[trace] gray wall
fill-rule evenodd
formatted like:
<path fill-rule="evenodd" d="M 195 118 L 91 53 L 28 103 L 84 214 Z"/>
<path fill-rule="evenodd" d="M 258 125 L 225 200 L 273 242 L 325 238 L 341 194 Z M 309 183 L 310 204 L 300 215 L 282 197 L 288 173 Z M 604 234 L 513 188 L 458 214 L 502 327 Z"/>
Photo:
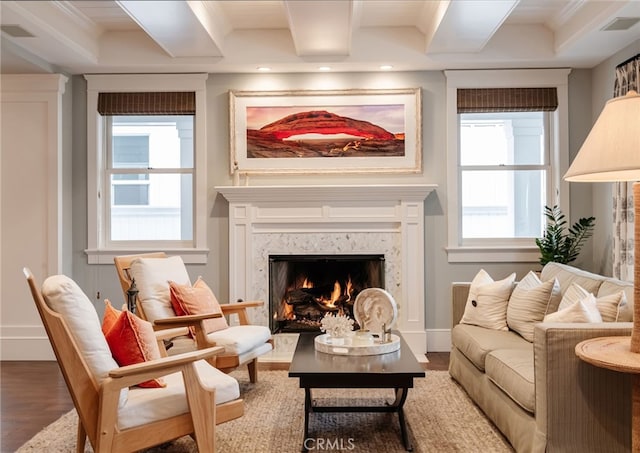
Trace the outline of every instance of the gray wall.
<path fill-rule="evenodd" d="M 530 270 L 541 268 L 537 263 L 478 263 L 448 264 L 445 250 L 447 222 L 446 212 L 447 198 L 445 131 L 445 78 L 441 71 L 387 73 L 295 74 L 210 74 L 207 84 L 208 108 L 208 206 L 209 218 L 207 231 L 210 251 L 208 263 L 204 265 L 189 265 L 190 276 L 202 275 L 222 301 L 228 293 L 228 208 L 225 201 L 212 188 L 217 185 L 230 185 L 232 181 L 228 171 L 229 163 L 228 90 L 281 90 L 421 87 L 423 92 L 423 173 L 416 175 L 338 175 L 272 176 L 251 177 L 251 185 L 286 184 L 435 183 L 439 188 L 425 200 L 425 295 L 426 325 L 431 331 L 449 330 L 451 317 L 449 299 L 451 281 L 469 281 L 481 267 L 498 279 L 515 270 L 519 279 Z M 86 156 L 86 83 L 80 75 L 72 79 L 73 95 L 73 175 L 71 196 L 73 208 L 73 276 L 89 295 L 107 297 L 119 303 L 122 297 L 114 267 L 110 265 L 88 265 L 84 249 L 87 243 Z M 594 80 L 591 70 L 574 70 L 569 76 L 569 99 L 570 157 L 574 156 L 592 124 L 592 112 L 600 103 L 600 83 L 609 84 L 609 80 Z M 594 214 L 598 219 L 598 228 L 606 216 L 599 209 L 596 213 L 591 184 L 573 185 L 571 189 L 572 219 Z M 600 270 L 599 249 L 589 245 L 576 264 L 587 269 Z M 604 63 L 597 68 L 598 73 L 614 70 Z M 102 313 L 103 301 L 95 298 L 96 307 Z M 615 57 L 610 67 L 623 60 Z M 607 235 L 598 229 L 598 236 Z"/>

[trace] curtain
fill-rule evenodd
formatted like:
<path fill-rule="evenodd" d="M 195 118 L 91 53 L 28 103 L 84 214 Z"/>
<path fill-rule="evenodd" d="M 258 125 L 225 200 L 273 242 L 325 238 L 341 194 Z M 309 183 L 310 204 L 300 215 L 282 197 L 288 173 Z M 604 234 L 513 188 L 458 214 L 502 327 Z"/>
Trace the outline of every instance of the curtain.
<path fill-rule="evenodd" d="M 616 182 L 613 188 L 613 277 L 623 280 L 633 281 L 634 260 L 633 256 L 634 244 L 634 206 L 632 186 L 632 182 Z M 622 63 L 616 67 L 614 90 L 614 97 L 623 96 L 630 90 L 640 91 L 640 53 L 630 59 Z"/>
<path fill-rule="evenodd" d="M 98 112 L 102 115 L 195 115 L 195 92 L 106 92 L 98 94 Z"/>
<path fill-rule="evenodd" d="M 554 86 L 550 88 L 491 88 L 457 89 L 457 113 L 480 113 L 503 112 L 555 111 L 558 105 L 557 94 L 557 90 Z"/>

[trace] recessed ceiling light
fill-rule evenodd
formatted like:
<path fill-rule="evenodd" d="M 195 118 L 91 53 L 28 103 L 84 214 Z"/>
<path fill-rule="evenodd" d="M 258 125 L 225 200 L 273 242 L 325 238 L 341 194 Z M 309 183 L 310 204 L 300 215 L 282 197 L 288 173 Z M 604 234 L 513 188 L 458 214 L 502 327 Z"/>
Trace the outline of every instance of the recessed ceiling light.
<path fill-rule="evenodd" d="M 317 69 L 320 71 L 325 71 L 323 72 L 330 71 L 331 71 L 331 67 L 327 66 L 322 66 Z"/>
<path fill-rule="evenodd" d="M 269 67 L 258 67 L 257 70 L 261 72 L 266 72 L 271 71 L 271 68 Z"/>
<path fill-rule="evenodd" d="M 393 69 L 393 66 L 391 65 L 382 65 L 378 68 L 381 70 L 389 70 Z"/>

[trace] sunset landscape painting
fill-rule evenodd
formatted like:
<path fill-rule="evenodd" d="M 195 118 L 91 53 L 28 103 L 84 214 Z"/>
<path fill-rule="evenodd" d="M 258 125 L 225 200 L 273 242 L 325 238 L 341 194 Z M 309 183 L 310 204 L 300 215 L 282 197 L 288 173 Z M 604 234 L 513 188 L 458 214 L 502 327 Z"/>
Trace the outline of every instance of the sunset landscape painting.
<path fill-rule="evenodd" d="M 333 173 L 392 172 L 413 173 L 421 171 L 422 160 L 421 149 L 421 90 L 417 88 L 406 89 L 301 91 L 230 91 L 230 173 L 251 174 L 280 173 Z"/>
<path fill-rule="evenodd" d="M 247 158 L 299 158 L 322 157 L 378 157 L 405 156 L 405 128 L 404 105 L 318 106 L 293 107 L 283 106 L 246 107 L 247 127 Z"/>

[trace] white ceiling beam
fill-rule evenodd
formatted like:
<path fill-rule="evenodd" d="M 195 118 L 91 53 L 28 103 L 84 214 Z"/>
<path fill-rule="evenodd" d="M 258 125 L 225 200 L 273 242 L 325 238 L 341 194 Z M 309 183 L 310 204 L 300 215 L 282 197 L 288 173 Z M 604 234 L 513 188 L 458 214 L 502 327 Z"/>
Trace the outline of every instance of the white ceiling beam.
<path fill-rule="evenodd" d="M 520 0 L 442 0 L 438 2 L 425 2 L 425 9 L 418 26 L 426 36 L 426 53 L 461 53 L 480 52 L 514 9 Z"/>
<path fill-rule="evenodd" d="M 351 48 L 351 39 L 353 32 L 355 11 L 356 7 L 353 0 L 312 1 L 285 0 L 284 3 L 290 29 L 297 55 L 302 57 L 309 56 L 349 56 Z"/>
<path fill-rule="evenodd" d="M 420 15 L 417 19 L 416 26 L 425 36 L 425 49 L 429 49 L 432 42 L 441 25 L 447 10 L 451 2 L 450 0 L 437 0 L 433 1 L 427 0 L 423 0 L 424 5 Z"/>
<path fill-rule="evenodd" d="M 200 1 L 142 1 L 120 0 L 116 1 L 126 13 L 168 54 L 173 57 L 218 57 L 223 56 L 223 39 L 231 28 L 216 2 Z"/>

